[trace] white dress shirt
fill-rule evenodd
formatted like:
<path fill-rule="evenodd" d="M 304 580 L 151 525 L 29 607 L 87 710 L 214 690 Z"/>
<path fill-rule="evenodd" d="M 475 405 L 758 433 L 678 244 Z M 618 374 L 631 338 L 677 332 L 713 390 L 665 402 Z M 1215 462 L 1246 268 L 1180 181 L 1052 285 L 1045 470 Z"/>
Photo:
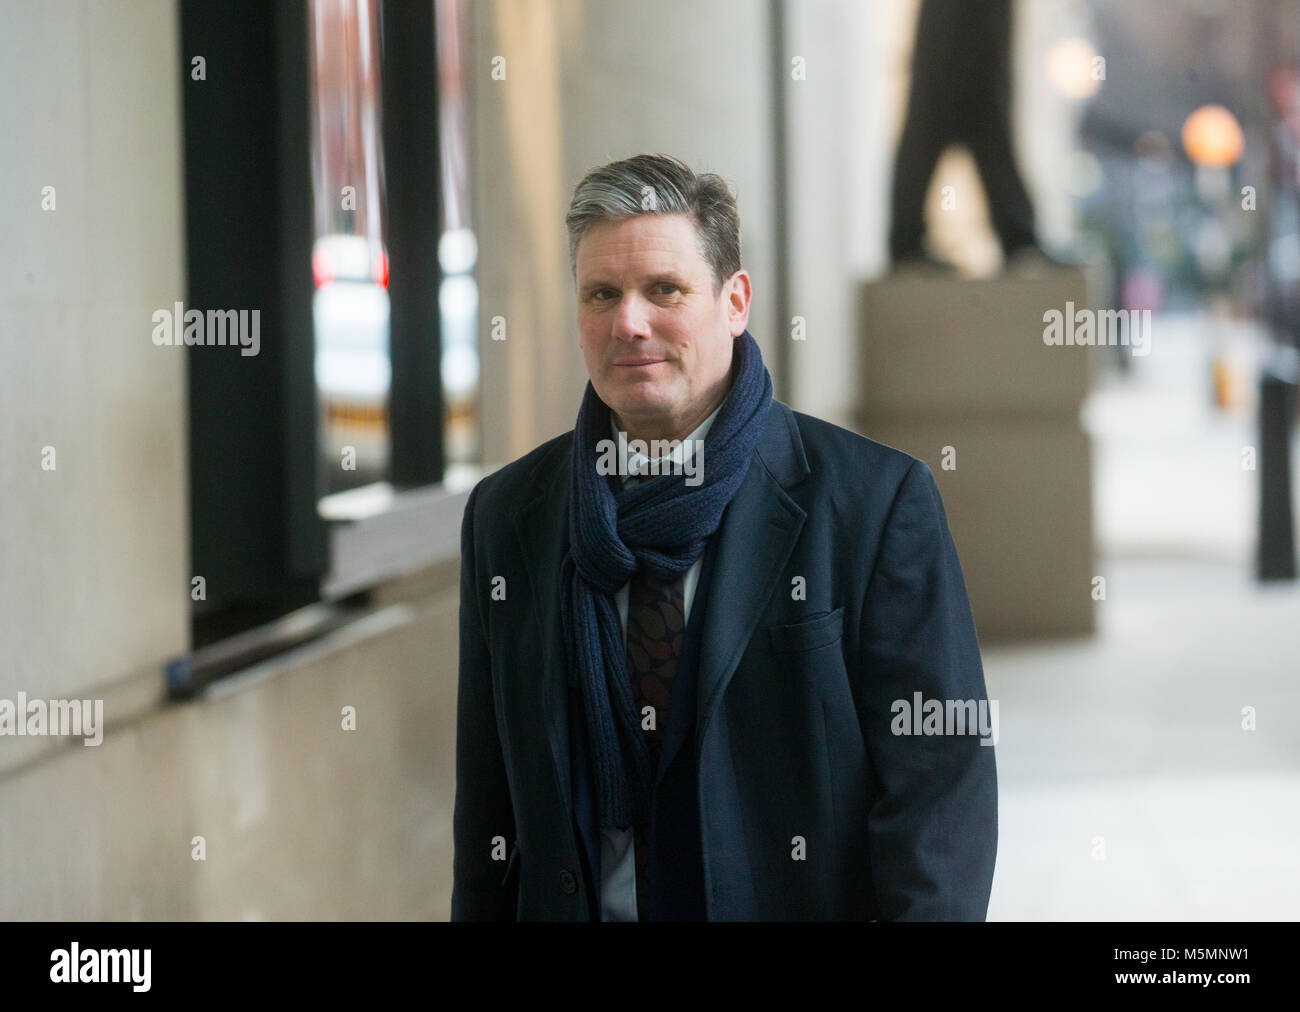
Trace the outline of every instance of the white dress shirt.
<path fill-rule="evenodd" d="M 629 827 L 618 830 L 601 828 L 601 921 L 638 921 L 637 911 L 634 831 Z M 618 430 L 611 415 L 611 429 L 623 455 L 620 465 L 620 473 L 625 486 L 633 475 L 647 471 L 652 460 L 684 463 L 692 458 L 698 441 L 705 437 L 720 409 L 721 405 L 666 457 L 648 458 L 618 442 Z M 688 619 L 703 560 L 702 556 L 681 576 L 684 616 Z M 625 638 L 630 588 L 630 582 L 616 591 L 615 598 Z M 661 463 L 659 472 L 664 474 L 665 466 Z"/>

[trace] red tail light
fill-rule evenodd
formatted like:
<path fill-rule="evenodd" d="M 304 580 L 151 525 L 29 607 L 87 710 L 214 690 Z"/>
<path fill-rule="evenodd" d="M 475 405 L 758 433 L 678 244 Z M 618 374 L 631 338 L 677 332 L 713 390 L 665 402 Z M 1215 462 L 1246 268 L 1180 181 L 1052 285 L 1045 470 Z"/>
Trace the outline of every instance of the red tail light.
<path fill-rule="evenodd" d="M 327 255 L 323 249 L 317 249 L 313 255 L 312 266 L 315 285 L 319 288 L 333 281 L 334 274 Z"/>
<path fill-rule="evenodd" d="M 375 278 L 377 283 L 386 290 L 388 288 L 389 278 L 389 267 L 386 251 L 381 251 L 376 258 L 375 263 Z"/>

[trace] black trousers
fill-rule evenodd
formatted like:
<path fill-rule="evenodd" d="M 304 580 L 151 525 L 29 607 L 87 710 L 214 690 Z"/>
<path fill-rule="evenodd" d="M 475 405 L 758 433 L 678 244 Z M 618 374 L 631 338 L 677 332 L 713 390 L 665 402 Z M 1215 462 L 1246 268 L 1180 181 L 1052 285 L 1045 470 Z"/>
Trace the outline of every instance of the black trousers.
<path fill-rule="evenodd" d="M 906 119 L 896 158 L 892 188 L 891 255 L 894 260 L 920 253 L 924 231 L 923 210 L 925 197 L 937 160 L 948 145 L 961 142 L 973 153 L 985 190 L 994 227 L 1006 253 L 1035 242 L 1034 212 L 1015 162 L 1010 125 L 1010 68 L 1011 0 L 923 0 L 919 18 Z"/>

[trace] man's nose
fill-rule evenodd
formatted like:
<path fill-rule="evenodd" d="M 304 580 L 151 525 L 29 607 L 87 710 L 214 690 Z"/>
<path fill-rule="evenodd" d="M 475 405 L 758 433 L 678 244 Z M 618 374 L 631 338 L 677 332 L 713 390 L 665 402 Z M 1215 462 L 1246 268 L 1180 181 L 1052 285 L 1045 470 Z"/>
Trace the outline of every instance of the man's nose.
<path fill-rule="evenodd" d="M 629 341 L 650 337 L 649 316 L 649 306 L 639 293 L 631 292 L 623 295 L 614 315 L 612 334 L 616 339 Z"/>

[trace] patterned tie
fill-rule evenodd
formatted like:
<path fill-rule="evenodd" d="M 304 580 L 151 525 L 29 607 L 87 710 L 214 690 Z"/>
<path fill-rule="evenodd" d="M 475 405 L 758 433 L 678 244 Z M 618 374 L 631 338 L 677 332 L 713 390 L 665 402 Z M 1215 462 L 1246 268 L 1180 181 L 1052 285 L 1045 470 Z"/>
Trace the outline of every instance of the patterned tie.
<path fill-rule="evenodd" d="M 684 636 L 685 620 L 682 576 L 670 581 L 660 581 L 639 568 L 630 581 L 626 641 L 627 668 L 637 712 L 644 727 L 646 706 L 654 708 L 653 729 L 645 729 L 652 777 L 656 777 L 663 745 L 673 682 Z M 634 843 L 638 920 L 649 921 L 650 834 L 648 824 L 634 826 Z"/>

